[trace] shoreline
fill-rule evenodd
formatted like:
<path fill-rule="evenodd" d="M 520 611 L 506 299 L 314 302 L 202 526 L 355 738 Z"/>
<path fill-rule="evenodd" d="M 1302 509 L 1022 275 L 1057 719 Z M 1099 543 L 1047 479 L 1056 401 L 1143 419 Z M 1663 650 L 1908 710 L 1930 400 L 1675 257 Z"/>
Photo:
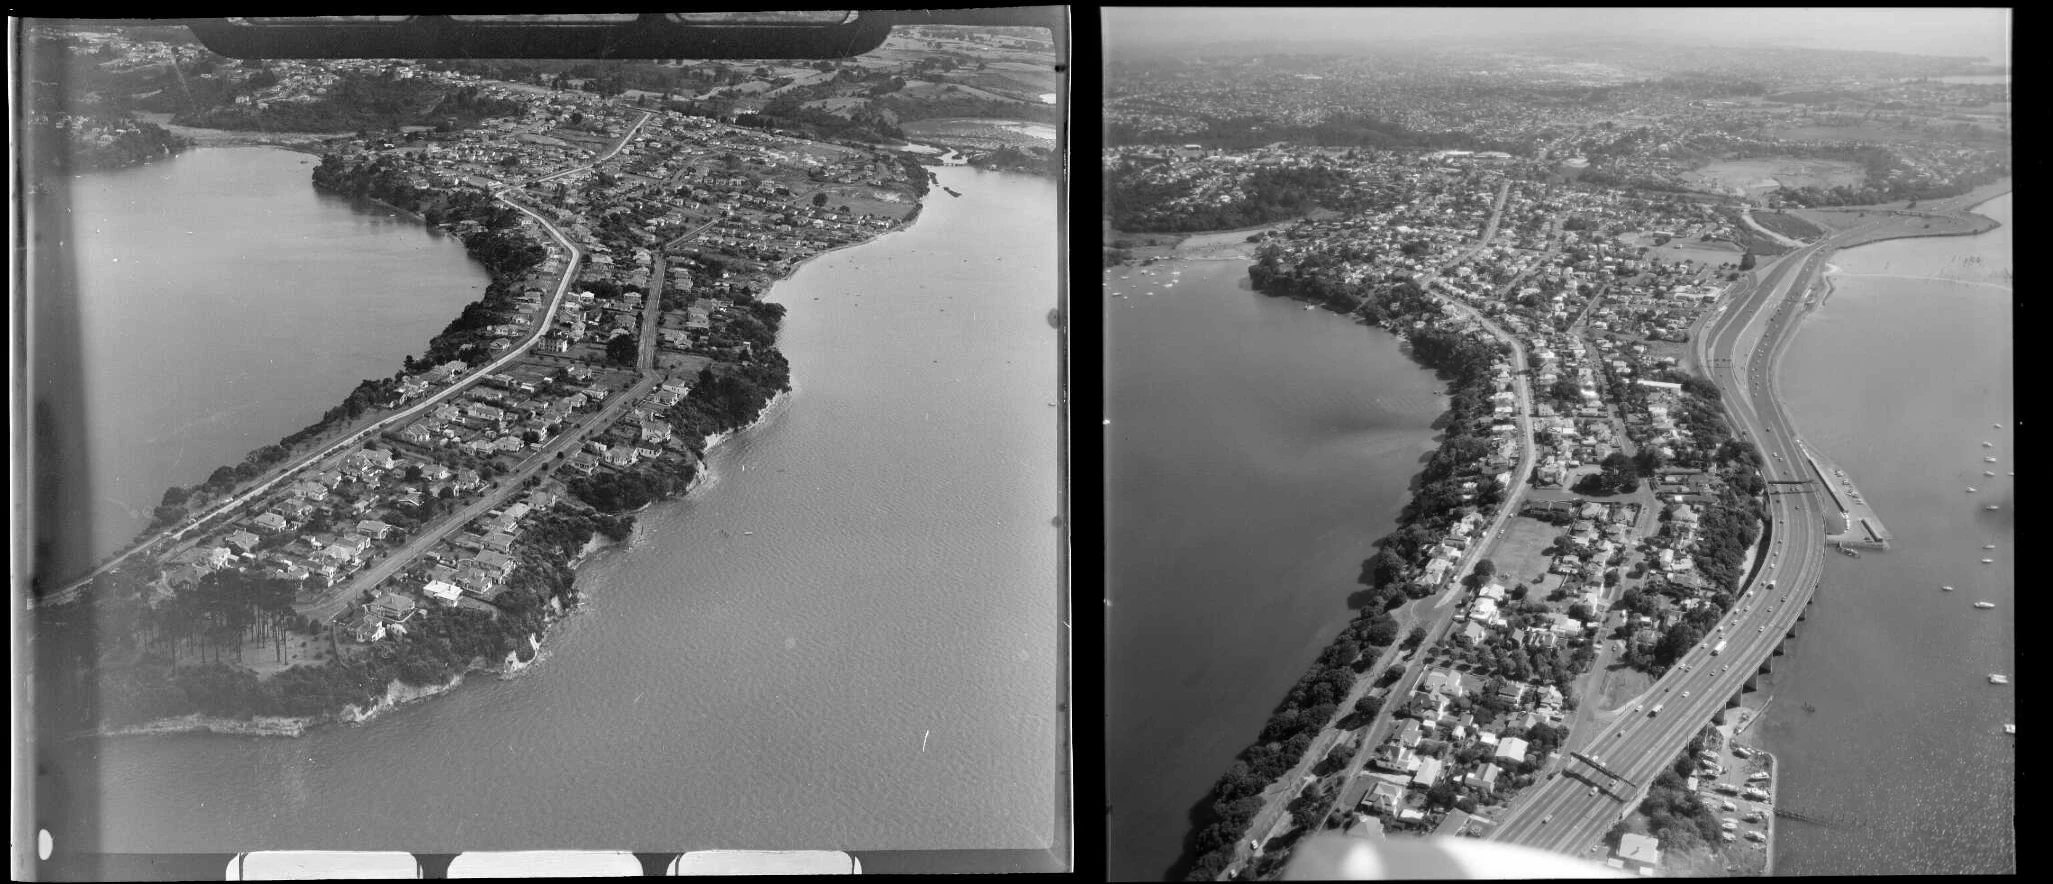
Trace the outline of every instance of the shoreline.
<path fill-rule="evenodd" d="M 446 683 L 422 686 L 404 685 L 395 678 L 367 709 L 350 702 L 339 710 L 315 716 L 254 716 L 249 719 L 237 719 L 194 713 L 78 735 L 106 737 L 199 733 L 265 737 L 299 737 L 326 724 L 361 725 L 392 709 L 455 690 L 471 672 L 490 672 L 507 679 L 537 663 L 543 653 L 541 639 L 551 627 L 577 613 L 582 604 L 563 607 L 561 595 L 552 599 L 541 636 L 529 635 L 530 658 L 522 662 L 514 652 L 496 666 L 477 659 Z M 798 387 L 792 385 L 773 394 L 745 426 L 702 436 L 694 477 L 681 492 L 661 500 L 654 500 L 636 510 L 637 514 L 661 502 L 682 500 L 718 478 L 707 462 L 706 455 L 737 436 L 757 428 L 783 412 Z M 820 251 L 792 265 L 770 282 L 762 301 L 784 304 L 773 300 L 777 286 L 813 260 L 843 249 L 869 244 L 910 227 L 924 206 L 926 191 L 916 194 L 913 211 L 899 226 L 873 236 Z M 582 600 L 575 572 L 599 550 L 628 545 L 634 536 L 616 542 L 595 531 L 578 553 L 564 562 L 573 575 L 565 588 L 573 600 Z M 424 223 L 423 217 L 372 197 L 365 198 Z"/>
<path fill-rule="evenodd" d="M 1276 779 L 1268 780 L 1250 796 L 1261 798 L 1265 809 L 1249 820 L 1254 827 L 1241 829 L 1225 847 L 1209 851 L 1194 851 L 1192 844 L 1208 824 L 1194 822 L 1184 827 L 1184 843 L 1172 868 L 1177 875 L 1190 873 L 1219 850 L 1226 850 L 1236 858 L 1229 861 L 1226 867 L 1246 869 L 1238 855 L 1247 845 L 1248 839 L 1258 837 L 1265 843 L 1274 830 L 1264 831 L 1256 821 L 1279 801 L 1277 790 L 1278 784 L 1291 784 L 1285 793 L 1294 793 L 1296 784 L 1291 778 L 1292 773 L 1301 773 L 1314 757 L 1323 757 L 1327 747 L 1318 736 Z M 1255 289 L 1256 293 L 1271 297 L 1282 297 L 1318 306 L 1323 310 L 1348 318 L 1351 322 L 1388 334 L 1397 339 L 1401 352 L 1415 365 L 1432 372 L 1444 381 L 1438 394 L 1445 404 L 1434 421 L 1436 425 L 1457 411 L 1456 401 L 1465 381 L 1461 375 L 1431 364 L 1420 358 L 1416 350 L 1409 346 L 1409 336 L 1375 322 L 1300 297 L 1294 293 L 1275 294 Z M 1407 490 L 1397 502 L 1399 516 L 1388 533 L 1371 541 L 1368 555 L 1374 556 L 1386 542 L 1428 518 L 1422 513 L 1407 521 L 1402 515 L 1418 497 L 1423 478 L 1439 456 L 1458 437 L 1443 430 L 1436 430 L 1434 448 L 1422 457 L 1407 484 Z M 1396 616 L 1392 612 L 1427 602 L 1446 593 L 1444 589 L 1414 599 L 1405 591 L 1397 591 L 1405 600 L 1399 608 L 1384 610 L 1373 604 L 1360 608 L 1350 607 L 1338 635 L 1321 648 L 1322 655 L 1343 641 L 1348 641 L 1356 625 L 1369 622 L 1371 611 L 1387 616 Z M 1219 256 L 1196 253 L 1196 249 L 1217 249 L 1229 246 L 1250 246 L 1245 241 L 1216 244 L 1201 243 L 1185 254 L 1181 241 L 1173 254 L 1164 257 L 1164 261 L 1195 260 L 1250 260 L 1251 255 Z M 1296 223 L 1297 218 L 1233 231 L 1217 231 L 1206 234 L 1194 234 L 1184 240 L 1205 236 L 1223 239 L 1230 236 L 1243 238 L 1254 231 L 1281 227 Z M 1364 643 L 1360 648 L 1364 655 L 1375 653 L 1377 662 L 1370 665 L 1371 672 L 1392 652 L 1400 649 L 1401 643 L 1394 640 L 1391 645 L 1382 648 Z M 1258 739 L 1254 743 L 1236 752 L 1230 764 L 1239 765 L 1246 762 L 1248 750 L 1271 742 Z M 1477 507 L 1477 513 L 1499 514 L 1511 506 L 1511 496 L 1507 492 L 1506 499 L 1487 509 Z M 1323 662 L 1315 661 L 1299 680 L 1309 678 L 1323 669 Z M 1457 318 L 1455 312 L 1440 304 L 1438 316 L 1443 319 Z M 1214 786 L 1203 803 L 1211 803 L 1211 796 L 1217 794 L 1219 779 L 1214 779 Z M 1357 673 L 1354 690 L 1360 690 L 1366 674 Z M 1227 820 L 1216 813 L 1209 818 L 1211 826 Z M 1408 665 L 1413 656 L 1404 656 L 1391 663 Z M 1409 615 L 1399 618 L 1400 623 L 1412 623 Z M 1289 816 L 1278 816 L 1276 825 L 1280 826 Z M 1335 723 L 1330 721 L 1318 731 L 1322 733 Z M 1406 654 L 1419 654 L 1423 649 L 1414 649 Z M 1283 705 L 1291 703 L 1287 691 Z M 1230 775 L 1230 769 L 1221 776 Z M 1399 582 L 1408 585 L 1407 579 Z"/>

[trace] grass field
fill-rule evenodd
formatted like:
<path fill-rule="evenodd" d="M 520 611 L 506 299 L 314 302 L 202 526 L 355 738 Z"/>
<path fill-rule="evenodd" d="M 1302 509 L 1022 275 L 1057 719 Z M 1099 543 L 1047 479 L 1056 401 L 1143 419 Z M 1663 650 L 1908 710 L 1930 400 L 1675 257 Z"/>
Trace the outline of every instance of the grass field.
<path fill-rule="evenodd" d="M 1601 683 L 1597 692 L 1597 707 L 1602 710 L 1611 710 L 1643 692 L 1653 683 L 1650 675 L 1615 662 L 1598 676 Z"/>
<path fill-rule="evenodd" d="M 1825 188 L 1841 185 L 1858 185 L 1865 179 L 1864 170 L 1858 164 L 1841 161 L 1779 157 L 1768 157 L 1715 162 L 1683 174 L 1681 179 L 1690 186 L 1712 192 L 1754 195 L 1781 187 L 1798 187 L 1809 186 Z"/>
<path fill-rule="evenodd" d="M 1825 231 L 1796 215 L 1771 212 L 1754 212 L 1752 215 L 1756 223 L 1767 229 L 1783 236 L 1802 241 L 1811 241 L 1823 235 Z"/>
<path fill-rule="evenodd" d="M 1497 566 L 1498 580 L 1508 586 L 1524 583 L 1531 585 L 1538 584 L 1552 560 L 1541 551 L 1551 546 L 1561 533 L 1561 529 L 1547 522 L 1522 516 L 1515 516 L 1508 520 L 1502 537 L 1496 541 L 1486 556 Z"/>

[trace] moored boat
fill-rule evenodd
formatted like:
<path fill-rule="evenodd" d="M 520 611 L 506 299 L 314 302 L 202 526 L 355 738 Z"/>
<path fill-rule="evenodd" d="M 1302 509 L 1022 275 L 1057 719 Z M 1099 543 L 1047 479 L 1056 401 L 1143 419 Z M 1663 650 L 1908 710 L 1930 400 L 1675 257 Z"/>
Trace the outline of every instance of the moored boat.
<path fill-rule="evenodd" d="M 1990 674 L 1988 677 L 1989 682 L 1993 684 L 2007 684 L 2008 680 L 2006 676 L 1999 674 Z"/>
<path fill-rule="evenodd" d="M 1991 609 L 1995 607 L 1994 603 L 1983 601 L 1974 602 L 1974 607 L 1981 609 Z"/>

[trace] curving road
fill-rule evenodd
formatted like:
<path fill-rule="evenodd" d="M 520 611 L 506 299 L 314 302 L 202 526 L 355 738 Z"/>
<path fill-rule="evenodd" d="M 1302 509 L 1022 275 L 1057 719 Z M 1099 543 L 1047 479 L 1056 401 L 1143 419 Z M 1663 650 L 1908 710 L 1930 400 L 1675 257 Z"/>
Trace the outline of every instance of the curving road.
<path fill-rule="evenodd" d="M 1565 748 L 1595 756 L 1626 779 L 1623 783 L 1564 753 L 1562 766 L 1520 796 L 1490 838 L 1583 855 L 1642 798 L 1646 787 L 1773 653 L 1811 600 L 1823 570 L 1828 509 L 1820 489 L 1805 485 L 1769 495 L 1770 544 L 1764 561 L 1734 609 L 1722 617 L 1715 632 L 1629 706 L 1600 715 L 1601 728 L 1573 736 Z M 1773 372 L 1799 321 L 1800 308 L 1832 248 L 1876 225 L 1863 225 L 1778 259 L 1755 286 L 1709 320 L 1697 344 L 1701 362 L 1725 395 L 1723 404 L 1738 437 L 1754 441 L 1763 457 L 1762 477 L 1769 482 L 1809 479 L 1791 421 L 1778 396 Z M 1720 654 L 1710 652 L 1721 639 L 1728 643 Z"/>
<path fill-rule="evenodd" d="M 73 600 L 88 583 L 134 555 L 182 539 L 217 518 L 245 506 L 307 466 L 429 410 L 493 372 L 507 366 L 527 354 L 551 324 L 583 256 L 581 251 L 541 214 L 504 194 L 511 185 L 494 193 L 497 198 L 534 219 L 571 254 L 564 275 L 540 322 L 536 324 L 526 339 L 508 349 L 502 357 L 472 371 L 465 377 L 413 405 L 374 423 L 322 449 L 304 455 L 279 471 L 276 475 L 157 535 L 132 547 L 61 590 L 49 594 L 39 604 L 59 604 Z M 654 113 L 646 112 L 610 150 L 587 163 L 537 180 L 541 181 L 590 168 L 615 156 Z"/>

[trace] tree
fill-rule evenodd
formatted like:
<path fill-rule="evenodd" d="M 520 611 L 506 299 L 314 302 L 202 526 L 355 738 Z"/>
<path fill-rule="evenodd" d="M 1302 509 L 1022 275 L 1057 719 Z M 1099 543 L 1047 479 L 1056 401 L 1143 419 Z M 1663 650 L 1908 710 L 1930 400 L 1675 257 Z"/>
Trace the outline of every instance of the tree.
<path fill-rule="evenodd" d="M 1756 259 L 1753 253 L 1749 250 L 1743 254 L 1738 266 L 1739 271 L 1748 271 L 1753 269 L 1756 265 Z"/>
<path fill-rule="evenodd" d="M 607 342 L 606 349 L 608 360 L 620 365 L 630 366 L 635 364 L 639 351 L 639 341 L 635 335 L 629 334 L 624 334 L 613 337 Z"/>
<path fill-rule="evenodd" d="M 1396 640 L 1399 628 L 1398 622 L 1392 617 L 1386 613 L 1377 616 L 1371 623 L 1364 638 L 1369 644 L 1379 647 L 1387 647 Z"/>
<path fill-rule="evenodd" d="M 1427 636 L 1427 632 L 1424 626 L 1420 625 L 1413 628 L 1408 635 L 1403 646 L 1409 648 L 1414 648 L 1423 643 Z"/>
<path fill-rule="evenodd" d="M 830 199 L 825 192 L 820 192 L 815 194 L 812 201 L 814 206 L 819 207 L 824 207 Z"/>
<path fill-rule="evenodd" d="M 1477 563 L 1474 572 L 1482 581 L 1487 581 L 1496 574 L 1496 567 L 1493 561 L 1488 558 L 1484 558 Z"/>

